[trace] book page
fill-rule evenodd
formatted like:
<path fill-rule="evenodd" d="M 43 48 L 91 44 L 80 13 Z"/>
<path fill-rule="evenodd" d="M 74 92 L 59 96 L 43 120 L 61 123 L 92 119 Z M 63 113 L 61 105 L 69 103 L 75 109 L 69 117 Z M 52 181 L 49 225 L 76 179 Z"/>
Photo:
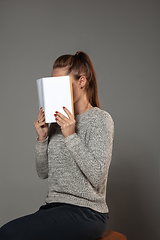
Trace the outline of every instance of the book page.
<path fill-rule="evenodd" d="M 43 95 L 42 83 L 42 79 L 39 79 L 36 81 L 37 85 L 38 94 L 39 106 L 39 110 L 42 106 L 44 109 Z"/>

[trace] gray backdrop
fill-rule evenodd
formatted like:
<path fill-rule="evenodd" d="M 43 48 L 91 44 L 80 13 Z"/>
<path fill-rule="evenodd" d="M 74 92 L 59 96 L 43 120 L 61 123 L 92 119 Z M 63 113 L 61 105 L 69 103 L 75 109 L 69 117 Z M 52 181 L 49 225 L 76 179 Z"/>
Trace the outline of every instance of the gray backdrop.
<path fill-rule="evenodd" d="M 10 220 L 35 211 L 44 203 L 47 190 L 47 181 L 38 178 L 35 168 L 35 155 L 34 148 L 36 136 L 33 124 L 37 117 L 38 111 L 38 101 L 36 85 L 36 79 L 42 77 L 51 75 L 53 62 L 59 55 L 69 53 L 74 54 L 77 50 L 82 50 L 88 53 L 92 60 L 97 74 L 99 96 L 101 107 L 112 115 L 115 123 L 115 132 L 113 156 L 109 174 L 107 196 L 110 213 L 108 228 L 125 234 L 129 240 L 160 239 L 159 226 L 159 205 L 160 155 L 159 150 L 160 124 L 160 99 L 159 95 L 160 81 L 160 50 L 159 46 L 160 38 L 160 1 L 152 0 L 96 0 L 83 0 L 79 1 L 55 0 L 0 0 L 0 129 L 0 226 Z"/>

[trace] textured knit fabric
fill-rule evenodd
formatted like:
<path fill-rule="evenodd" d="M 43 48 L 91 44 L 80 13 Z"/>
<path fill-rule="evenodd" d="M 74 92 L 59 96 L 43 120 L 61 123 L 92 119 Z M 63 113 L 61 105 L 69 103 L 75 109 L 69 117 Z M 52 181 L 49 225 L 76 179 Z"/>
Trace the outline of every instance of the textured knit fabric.
<path fill-rule="evenodd" d="M 37 172 L 40 178 L 44 179 L 48 178 L 48 185 L 49 183 L 48 193 L 46 199 L 46 203 L 59 202 L 71 204 L 89 208 L 102 213 L 108 213 L 108 207 L 106 203 L 106 191 L 108 172 L 112 156 L 112 152 L 114 129 L 114 124 L 112 118 L 109 113 L 96 107 L 94 107 L 89 110 L 81 114 L 75 116 L 76 124 L 75 133 L 65 138 L 61 132 L 60 126 L 56 123 L 51 124 L 48 136 L 44 141 L 36 141 L 36 166 Z"/>

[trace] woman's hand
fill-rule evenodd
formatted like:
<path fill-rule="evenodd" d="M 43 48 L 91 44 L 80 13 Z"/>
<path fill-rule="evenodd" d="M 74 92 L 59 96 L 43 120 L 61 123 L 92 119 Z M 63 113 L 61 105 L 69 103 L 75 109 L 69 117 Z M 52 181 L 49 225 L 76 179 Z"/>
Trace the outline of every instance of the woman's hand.
<path fill-rule="evenodd" d="M 45 117 L 44 112 L 42 107 L 39 112 L 37 120 L 34 123 L 34 124 L 38 137 L 38 141 L 42 141 L 45 140 L 48 134 L 48 125 L 49 124 L 45 123 Z"/>
<path fill-rule="evenodd" d="M 63 107 L 64 111 L 65 111 L 69 118 L 69 119 L 65 116 L 59 112 L 56 111 L 54 115 L 56 117 L 56 121 L 59 126 L 61 126 L 61 130 L 63 135 L 64 135 L 65 138 L 73 134 L 74 132 L 75 134 L 75 124 L 76 122 L 73 116 L 69 110 L 67 108 Z"/>

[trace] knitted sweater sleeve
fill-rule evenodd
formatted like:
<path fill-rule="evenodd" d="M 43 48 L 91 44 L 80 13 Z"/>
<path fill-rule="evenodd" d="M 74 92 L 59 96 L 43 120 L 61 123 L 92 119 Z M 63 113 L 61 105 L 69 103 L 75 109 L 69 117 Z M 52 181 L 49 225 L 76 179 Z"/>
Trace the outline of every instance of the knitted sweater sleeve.
<path fill-rule="evenodd" d="M 55 131 L 56 126 L 55 124 L 51 124 L 49 128 L 48 134 L 47 138 L 43 141 L 40 141 L 36 140 L 35 150 L 36 158 L 36 167 L 37 173 L 40 178 L 44 179 L 48 178 L 48 147 L 48 142 L 49 144 L 51 134 Z"/>
<path fill-rule="evenodd" d="M 112 154 L 113 137 L 114 131 L 114 124 L 112 119 L 109 114 L 102 114 L 97 116 L 95 120 L 90 127 L 89 131 L 89 141 L 87 145 L 80 139 L 76 133 L 73 134 L 64 139 L 65 144 L 70 151 L 74 159 L 81 170 L 93 187 L 98 188 L 99 186 L 106 177 L 110 163 Z"/>
<path fill-rule="evenodd" d="M 47 155 L 48 147 L 48 136 L 44 141 L 40 141 L 36 140 L 36 144 L 35 148 L 36 154 L 36 167 L 37 173 L 40 178 L 44 179 L 48 178 L 48 153 Z"/>

